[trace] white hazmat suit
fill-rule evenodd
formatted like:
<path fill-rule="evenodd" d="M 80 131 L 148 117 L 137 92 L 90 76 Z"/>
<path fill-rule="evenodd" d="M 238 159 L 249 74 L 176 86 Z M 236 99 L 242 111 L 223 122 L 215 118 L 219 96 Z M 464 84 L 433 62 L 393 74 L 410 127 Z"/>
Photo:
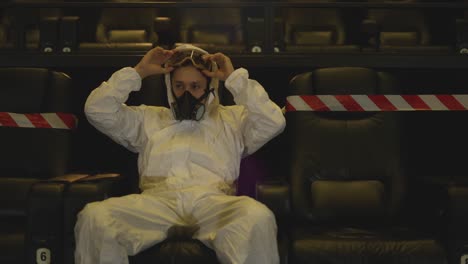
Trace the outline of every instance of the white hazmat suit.
<path fill-rule="evenodd" d="M 89 95 L 85 107 L 86 116 L 93 126 L 130 150 L 139 153 L 138 164 L 142 193 L 113 198 L 88 204 L 79 214 L 75 230 L 76 243 L 75 260 L 76 264 L 128 264 L 128 255 L 134 255 L 164 240 L 170 227 L 174 225 L 197 225 L 201 228 L 193 236 L 215 251 L 221 263 L 233 263 L 270 264 L 279 263 L 276 235 L 276 225 L 274 215 L 267 207 L 251 198 L 230 195 L 231 186 L 238 177 L 241 157 L 252 153 L 284 130 L 285 120 L 280 108 L 270 100 L 263 87 L 257 82 L 248 78 L 248 72 L 241 68 L 234 71 L 225 81 L 225 85 L 234 96 L 236 106 L 223 106 L 218 104 L 217 91 L 208 97 L 207 111 L 200 121 L 184 120 L 176 121 L 170 108 L 151 106 L 128 106 L 124 104 L 130 92 L 140 90 L 141 78 L 134 68 L 128 67 L 115 72 L 108 81 L 104 82 Z M 172 95 L 169 74 L 165 74 L 170 104 L 174 99 Z M 210 86 L 217 89 L 217 83 L 211 82 Z"/>

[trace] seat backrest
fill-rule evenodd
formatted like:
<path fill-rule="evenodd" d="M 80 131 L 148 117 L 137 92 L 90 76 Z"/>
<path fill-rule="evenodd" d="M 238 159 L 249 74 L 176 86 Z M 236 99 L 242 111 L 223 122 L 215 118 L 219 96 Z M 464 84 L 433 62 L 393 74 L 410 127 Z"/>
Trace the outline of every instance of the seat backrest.
<path fill-rule="evenodd" d="M 183 8 L 180 12 L 180 42 L 197 43 L 219 45 L 224 45 L 243 44 L 243 31 L 242 27 L 243 23 L 241 8 Z M 207 1 L 199 1 L 203 3 Z"/>
<path fill-rule="evenodd" d="M 21 177 L 42 179 L 60 175 L 64 173 L 68 164 L 71 142 L 71 130 L 61 129 L 37 128 L 27 128 L 0 126 L 0 155 L 2 162 L 0 162 L 0 178 L 5 177 L 17 178 Z M 39 68 L 0 68 L 0 76 L 2 83 L 2 89 L 0 89 L 0 112 L 26 113 L 72 113 L 72 92 L 71 79 L 66 74 Z"/>
<path fill-rule="evenodd" d="M 290 173 L 292 204 L 294 213 L 298 218 L 329 223 L 368 225 L 380 223 L 398 209 L 405 185 L 400 170 L 400 145 L 398 119 L 394 112 L 311 112 L 292 111 L 286 113 L 287 126 L 285 131 L 290 148 Z M 319 95 L 382 94 L 394 93 L 397 87 L 396 80 L 389 74 L 365 68 L 344 67 L 319 69 L 296 76 L 290 83 L 289 95 Z"/>
<path fill-rule="evenodd" d="M 158 41 L 158 36 L 155 31 L 154 26 L 154 21 L 157 14 L 157 9 L 153 8 L 103 8 L 96 30 L 96 41 L 102 43 L 142 43 L 146 42 L 155 43 Z"/>
<path fill-rule="evenodd" d="M 424 12 L 420 9 L 408 8 L 396 8 L 388 9 L 372 8 L 368 10 L 368 19 L 374 20 L 377 24 L 379 28 L 379 40 L 381 46 L 410 46 L 429 45 L 431 41 L 431 37 L 430 33 Z M 419 2 L 418 0 L 367 0 L 370 2 L 408 3 Z M 377 40 L 373 40 L 375 43 Z"/>
<path fill-rule="evenodd" d="M 341 45 L 345 43 L 346 37 L 345 27 L 340 9 L 330 8 L 289 8 L 284 10 L 285 23 L 286 27 L 285 30 L 286 44 L 299 45 Z"/>

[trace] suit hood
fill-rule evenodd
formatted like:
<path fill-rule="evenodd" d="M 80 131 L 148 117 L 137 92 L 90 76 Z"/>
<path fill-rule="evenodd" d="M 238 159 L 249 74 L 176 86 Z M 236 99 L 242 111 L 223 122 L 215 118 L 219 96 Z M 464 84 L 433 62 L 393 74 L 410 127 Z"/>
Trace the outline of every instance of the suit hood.
<path fill-rule="evenodd" d="M 207 116 L 210 113 L 212 109 L 216 108 L 219 104 L 219 98 L 218 94 L 219 80 L 218 78 L 209 78 L 209 85 L 208 89 L 213 89 L 213 91 L 208 95 L 206 103 L 206 112 L 203 118 Z M 165 85 L 166 83 L 168 102 L 172 111 L 172 104 L 176 101 L 172 91 L 171 74 L 174 70 L 170 73 L 166 73 L 165 76 Z M 191 50 L 195 50 L 200 52 L 204 54 L 209 54 L 208 52 L 200 48 L 190 44 L 183 44 L 177 46 L 174 50 L 180 51 Z M 213 71 L 216 71 L 218 68 L 216 63 L 212 61 L 212 65 L 211 67 Z M 176 118 L 175 115 L 172 117 Z"/>

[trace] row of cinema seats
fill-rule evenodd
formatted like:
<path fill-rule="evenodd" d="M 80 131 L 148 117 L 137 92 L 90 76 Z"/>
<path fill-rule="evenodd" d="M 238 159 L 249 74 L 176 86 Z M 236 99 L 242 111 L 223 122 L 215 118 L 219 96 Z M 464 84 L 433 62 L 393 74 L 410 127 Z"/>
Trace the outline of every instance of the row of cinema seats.
<path fill-rule="evenodd" d="M 418 190 L 422 184 L 411 185 L 409 170 L 405 170 L 406 157 L 402 141 L 404 113 L 388 112 L 314 112 L 286 111 L 286 131 L 278 138 L 286 147 L 273 155 L 281 156 L 288 169 L 284 178 L 277 181 L 263 180 L 256 185 L 256 198 L 270 207 L 276 216 L 279 227 L 278 238 L 282 263 L 420 263 L 429 264 L 460 263 L 460 259 L 467 259 L 468 184 L 466 172 L 461 166 L 459 180 L 454 182 L 449 168 L 443 168 L 441 178 L 446 178 L 440 196 L 435 192 L 424 193 Z M 50 263 L 73 263 L 74 238 L 73 229 L 77 214 L 86 203 L 117 195 L 138 192 L 129 182 L 131 175 L 100 175 L 107 178 L 71 181 L 70 175 L 80 177 L 86 174 L 71 174 L 69 168 L 73 138 L 81 133 L 79 129 L 90 125 L 82 117 L 76 130 L 46 128 L 39 117 L 33 118 L 42 128 L 14 128 L 14 124 L 29 125 L 25 118 L 17 117 L 16 123 L 8 119 L 4 113 L 72 113 L 73 96 L 71 78 L 65 74 L 45 69 L 19 68 L 3 68 L 0 73 L 3 85 L 0 91 L 0 221 L 0 263 Z M 394 94 L 400 92 L 400 86 L 393 74 L 365 68 L 325 68 L 303 73 L 291 80 L 288 95 L 340 94 Z M 129 263 L 217 263 L 213 252 L 190 237 L 190 228 L 174 227 L 166 241 L 131 258 Z M 144 79 L 142 91 L 131 98 L 129 104 L 167 105 L 164 92 L 162 79 L 157 76 Z M 408 194 L 417 192 L 422 206 L 445 211 L 440 215 L 411 219 L 418 211 L 417 206 L 404 210 L 408 205 Z M 422 138 L 428 131 L 419 129 L 439 122 L 431 114 L 430 119 L 415 118 L 406 123 L 415 124 L 411 132 Z M 232 103 L 232 98 L 223 88 L 219 99 L 226 104 Z M 446 156 L 451 160 L 453 154 L 449 152 L 429 154 L 441 160 Z M 466 146 L 466 137 L 458 137 L 457 145 Z M 421 164 L 415 171 L 424 171 L 426 164 Z M 458 124 L 457 129 L 467 131 L 466 126 Z M 55 178 L 65 174 L 69 176 L 68 180 Z"/>
<path fill-rule="evenodd" d="M 16 39 L 13 25 L 23 24 L 25 47 L 29 50 L 68 52 L 78 50 L 85 52 L 124 51 L 145 51 L 156 45 L 169 47 L 178 42 L 196 43 L 209 51 L 220 51 L 228 53 L 261 52 L 265 46 L 263 9 L 247 11 L 248 8 L 194 8 L 196 7 L 174 9 L 162 8 L 104 8 L 88 7 L 73 11 L 68 8 L 25 8 L 15 22 L 11 10 L 3 10 L 2 22 L 0 32 L 0 47 L 4 49 L 14 48 Z M 322 8 L 277 8 L 273 28 L 274 50 L 296 53 L 319 52 L 346 52 L 373 51 L 407 53 L 442 53 L 458 52 L 467 45 L 467 12 L 451 8 L 450 14 L 443 10 L 393 7 L 395 8 L 358 8 L 352 9 Z M 368 0 L 372 2 L 402 2 L 407 3 L 419 2 L 423 0 Z"/>

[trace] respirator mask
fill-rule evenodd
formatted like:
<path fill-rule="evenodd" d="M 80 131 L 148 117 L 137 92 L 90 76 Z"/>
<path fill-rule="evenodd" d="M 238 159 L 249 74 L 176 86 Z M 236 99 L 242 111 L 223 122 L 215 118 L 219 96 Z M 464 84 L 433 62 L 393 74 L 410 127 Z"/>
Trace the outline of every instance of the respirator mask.
<path fill-rule="evenodd" d="M 214 89 L 206 89 L 204 94 L 197 99 L 189 91 L 185 91 L 184 94 L 177 98 L 178 97 L 173 96 L 177 99 L 172 103 L 171 107 L 174 115 L 177 120 L 193 120 L 197 121 L 201 120 L 206 110 L 204 99 L 206 99 L 210 93 L 214 91 Z"/>

